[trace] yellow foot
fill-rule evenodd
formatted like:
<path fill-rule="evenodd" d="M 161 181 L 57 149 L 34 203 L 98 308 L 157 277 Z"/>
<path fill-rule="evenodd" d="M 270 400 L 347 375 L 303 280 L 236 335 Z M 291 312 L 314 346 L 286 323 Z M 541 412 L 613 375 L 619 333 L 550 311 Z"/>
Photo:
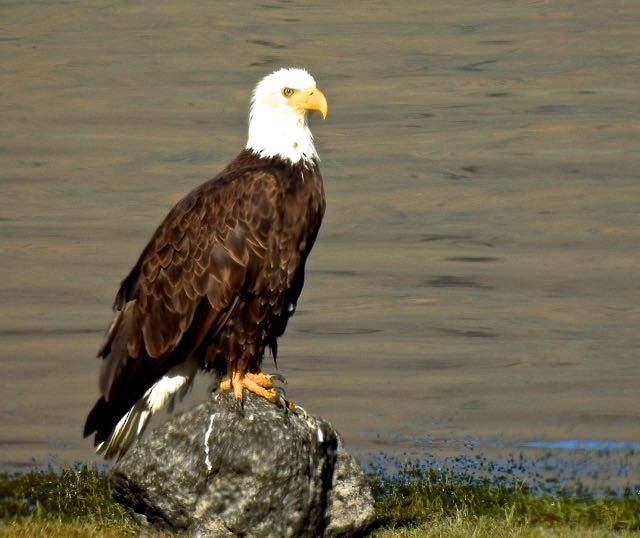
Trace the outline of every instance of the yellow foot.
<path fill-rule="evenodd" d="M 282 389 L 274 388 L 273 379 L 286 383 L 284 377 L 278 374 L 269 375 L 261 372 L 257 373 L 249 373 L 241 374 L 237 371 L 232 373 L 230 377 L 222 381 L 219 386 L 220 393 L 232 390 L 237 400 L 243 401 L 243 389 L 246 389 L 276 405 L 280 405 L 292 412 L 307 415 L 305 410 L 293 402 L 286 400 L 283 395 L 284 391 Z"/>

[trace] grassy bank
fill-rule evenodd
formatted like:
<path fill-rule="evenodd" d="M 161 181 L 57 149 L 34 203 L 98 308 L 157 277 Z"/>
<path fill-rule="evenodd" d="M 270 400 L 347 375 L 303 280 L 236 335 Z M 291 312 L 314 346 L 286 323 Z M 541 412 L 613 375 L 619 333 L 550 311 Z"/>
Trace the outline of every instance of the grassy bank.
<path fill-rule="evenodd" d="M 408 537 L 550 537 L 581 536 L 594 538 L 608 536 L 640 536 L 640 498 L 629 493 L 622 498 L 606 497 L 595 498 L 585 491 L 547 496 L 532 495 L 524 485 L 497 485 L 449 472 L 407 467 L 393 477 L 378 477 L 371 479 L 380 523 L 371 535 L 377 538 Z M 0 475 L 0 536 L 113 537 L 136 535 L 140 529 L 123 508 L 112 501 L 105 473 L 92 468 L 83 467 L 59 472 L 43 471 L 14 475 Z"/>
<path fill-rule="evenodd" d="M 59 472 L 51 470 L 12 475 L 0 474 L 0 536 L 49 536 L 56 537 L 105 536 L 115 537 L 135 534 L 138 528 L 125 509 L 112 500 L 109 490 L 108 478 L 105 473 L 89 467 L 81 467 L 74 469 L 65 469 Z"/>
<path fill-rule="evenodd" d="M 627 536 L 640 537 L 640 498 L 629 491 L 622 497 L 595 497 L 582 488 L 572 492 L 565 491 L 552 495 L 535 495 L 522 483 L 496 485 L 487 479 L 481 480 L 454 472 L 408 466 L 393 477 L 377 478 L 372 483 L 380 527 L 373 534 L 376 538 L 407 537 L 525 537 L 578 536 L 582 537 Z"/>

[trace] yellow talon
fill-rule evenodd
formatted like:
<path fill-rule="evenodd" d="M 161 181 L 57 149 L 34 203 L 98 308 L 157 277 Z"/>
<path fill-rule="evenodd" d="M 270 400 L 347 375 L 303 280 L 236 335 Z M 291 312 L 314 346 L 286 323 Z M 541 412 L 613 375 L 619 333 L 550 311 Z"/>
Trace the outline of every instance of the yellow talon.
<path fill-rule="evenodd" d="M 274 404 L 281 405 L 286 409 L 296 414 L 301 412 L 306 416 L 306 411 L 295 403 L 285 399 L 278 390 L 274 389 L 273 381 L 271 376 L 262 372 L 241 374 L 236 371 L 231 374 L 229 378 L 223 380 L 219 385 L 219 389 L 220 393 L 232 390 L 237 400 L 243 400 L 243 389 L 246 389 Z M 277 380 L 282 377 L 274 376 Z"/>

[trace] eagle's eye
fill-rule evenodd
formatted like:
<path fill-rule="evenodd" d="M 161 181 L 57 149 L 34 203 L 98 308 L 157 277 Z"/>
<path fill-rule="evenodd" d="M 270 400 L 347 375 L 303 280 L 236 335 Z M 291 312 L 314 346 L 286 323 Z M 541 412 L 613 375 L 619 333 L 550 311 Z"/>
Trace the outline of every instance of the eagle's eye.
<path fill-rule="evenodd" d="M 295 91 L 294 89 L 287 87 L 285 87 L 282 92 L 285 97 L 289 97 L 293 95 Z"/>

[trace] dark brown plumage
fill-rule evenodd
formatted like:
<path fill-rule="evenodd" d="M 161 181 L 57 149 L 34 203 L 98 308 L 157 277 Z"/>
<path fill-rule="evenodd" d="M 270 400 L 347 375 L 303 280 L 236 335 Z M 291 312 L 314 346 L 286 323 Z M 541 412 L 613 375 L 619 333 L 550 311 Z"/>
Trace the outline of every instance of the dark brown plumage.
<path fill-rule="evenodd" d="M 307 120 L 308 111 L 319 110 L 325 118 L 328 101 L 304 69 L 281 69 L 263 78 L 256 87 L 252 96 L 247 147 L 216 177 L 192 191 L 173 208 L 156 231 L 128 276 L 122 282 L 114 304 L 115 315 L 98 354 L 103 360 L 99 382 L 101 396 L 88 415 L 83 435 L 95 434 L 95 444 L 106 457 L 121 457 L 144 429 L 151 415 L 188 389 L 198 369 L 213 370 L 229 377 L 220 383 L 220 391 L 233 390 L 236 399 L 242 400 L 244 388 L 296 412 L 299 408 L 275 391 L 271 378 L 259 371 L 266 347 L 277 357 L 277 338 L 283 334 L 303 286 L 305 262 L 315 240 L 324 211 L 324 196 L 317 155 Z"/>
<path fill-rule="evenodd" d="M 215 369 L 222 375 L 230 369 L 245 372 L 258 372 L 267 345 L 276 357 L 276 339 L 283 333 L 303 286 L 305 262 L 315 240 L 325 208 L 322 180 L 316 162 L 293 164 L 279 157 L 262 158 L 246 149 L 218 176 L 195 189 L 174 207 L 156 231 L 132 270 L 122 283 L 114 304 L 116 314 L 98 355 L 104 358 L 100 378 L 101 396 L 88 416 L 84 431 L 85 437 L 94 432 L 96 445 L 106 440 L 120 419 L 168 369 L 194 356 L 200 368 Z"/>

